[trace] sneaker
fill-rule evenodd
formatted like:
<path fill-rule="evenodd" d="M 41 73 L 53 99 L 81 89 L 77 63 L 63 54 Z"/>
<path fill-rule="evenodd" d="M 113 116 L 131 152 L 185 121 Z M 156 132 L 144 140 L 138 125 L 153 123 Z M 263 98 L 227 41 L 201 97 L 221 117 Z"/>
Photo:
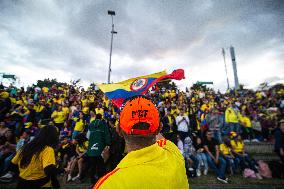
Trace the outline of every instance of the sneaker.
<path fill-rule="evenodd" d="M 252 142 L 260 143 L 258 142 L 261 142 L 257 139 L 253 139 Z"/>
<path fill-rule="evenodd" d="M 5 183 L 7 183 L 12 182 L 13 178 L 13 175 L 9 172 L 7 173 L 1 177 L 0 178 L 0 182 Z"/>
<path fill-rule="evenodd" d="M 264 178 L 258 173 L 256 173 L 256 175 L 257 179 L 262 180 Z"/>
<path fill-rule="evenodd" d="M 205 175 L 209 174 L 208 173 L 208 169 L 205 169 L 203 173 Z"/>
<path fill-rule="evenodd" d="M 68 174 L 67 178 L 67 182 L 69 182 L 73 179 L 72 178 L 71 174 Z"/>
<path fill-rule="evenodd" d="M 194 169 L 192 168 L 188 168 L 189 171 L 194 171 Z"/>
<path fill-rule="evenodd" d="M 197 176 L 200 177 L 201 176 L 201 172 L 200 169 L 197 169 Z"/>
<path fill-rule="evenodd" d="M 217 180 L 223 183 L 227 184 L 229 182 L 225 179 L 223 179 L 219 177 L 217 177 Z"/>
<path fill-rule="evenodd" d="M 13 175 L 9 172 L 4 175 L 0 177 L 0 179 L 12 179 L 13 177 Z"/>
<path fill-rule="evenodd" d="M 79 180 L 80 176 L 81 175 L 77 175 L 77 176 L 72 178 L 72 181 Z"/>

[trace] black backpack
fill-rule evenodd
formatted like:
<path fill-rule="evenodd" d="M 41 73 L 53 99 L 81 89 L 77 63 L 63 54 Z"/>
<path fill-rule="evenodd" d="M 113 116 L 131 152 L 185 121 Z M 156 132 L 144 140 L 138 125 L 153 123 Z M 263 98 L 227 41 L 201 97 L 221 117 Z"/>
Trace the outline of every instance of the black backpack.
<path fill-rule="evenodd" d="M 282 178 L 283 180 L 284 176 L 284 164 L 280 163 L 282 162 L 276 161 L 272 161 L 268 163 L 270 169 L 272 173 L 272 177 L 275 178 Z"/>

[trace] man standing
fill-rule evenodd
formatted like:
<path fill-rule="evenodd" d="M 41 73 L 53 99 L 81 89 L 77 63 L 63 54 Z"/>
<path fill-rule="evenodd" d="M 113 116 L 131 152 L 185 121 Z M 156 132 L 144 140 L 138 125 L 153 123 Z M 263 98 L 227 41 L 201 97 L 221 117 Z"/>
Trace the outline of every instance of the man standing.
<path fill-rule="evenodd" d="M 89 158 L 91 166 L 91 181 L 94 183 L 102 176 L 105 174 L 105 165 L 103 157 L 102 152 L 108 150 L 111 143 L 109 130 L 106 124 L 102 119 L 102 115 L 100 114 L 96 114 L 96 119 L 90 123 L 89 128 L 90 135 L 89 138 L 89 143 L 88 147 L 87 154 Z"/>
<path fill-rule="evenodd" d="M 183 108 L 182 110 L 181 108 L 180 113 L 176 118 L 177 129 L 178 133 L 181 138 L 182 141 L 184 141 L 184 139 L 188 136 L 189 128 L 189 120 L 188 116 L 185 116 Z"/>
<path fill-rule="evenodd" d="M 169 189 L 188 189 L 189 187 L 185 169 L 185 165 L 183 157 L 176 146 L 171 142 L 165 139 L 159 134 L 158 134 L 161 129 L 160 119 L 158 111 L 153 103 L 149 100 L 142 96 L 136 96 L 126 102 L 120 114 L 120 123 L 118 128 L 117 126 L 118 131 L 124 138 L 128 152 L 128 153 L 113 171 L 107 174 L 99 180 L 93 188 L 94 189 L 110 189 L 114 188 L 119 189 L 138 189 L 142 188 Z M 156 142 L 156 139 L 162 139 L 160 140 Z"/>

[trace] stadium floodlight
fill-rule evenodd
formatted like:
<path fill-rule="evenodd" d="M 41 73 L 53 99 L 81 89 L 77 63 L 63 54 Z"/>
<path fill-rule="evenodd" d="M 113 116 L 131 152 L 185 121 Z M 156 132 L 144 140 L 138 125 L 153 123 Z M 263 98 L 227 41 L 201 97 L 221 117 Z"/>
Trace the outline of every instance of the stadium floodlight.
<path fill-rule="evenodd" d="M 111 67 L 111 59 L 112 55 L 113 39 L 113 34 L 117 34 L 117 33 L 114 29 L 113 16 L 115 16 L 115 11 L 109 10 L 108 11 L 108 15 L 110 15 L 112 19 L 112 26 L 111 35 L 111 39 L 110 54 L 109 64 L 108 75 L 108 83 L 110 83 L 110 79 Z"/>

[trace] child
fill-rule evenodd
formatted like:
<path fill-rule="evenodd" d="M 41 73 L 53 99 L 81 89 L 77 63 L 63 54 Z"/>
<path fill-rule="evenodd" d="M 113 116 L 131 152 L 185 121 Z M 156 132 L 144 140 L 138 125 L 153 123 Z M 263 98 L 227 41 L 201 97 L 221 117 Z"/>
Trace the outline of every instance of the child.
<path fill-rule="evenodd" d="M 225 138 L 224 141 L 224 143 L 220 144 L 220 152 L 222 157 L 226 160 L 227 164 L 226 164 L 230 171 L 231 176 L 232 175 L 236 173 L 236 160 L 232 152 L 231 147 L 230 140 L 227 138 Z"/>
<path fill-rule="evenodd" d="M 184 140 L 183 151 L 183 155 L 185 159 L 185 162 L 187 170 L 190 168 L 190 164 L 192 168 L 197 171 L 197 176 L 201 176 L 200 170 L 197 169 L 199 164 L 198 160 L 195 155 L 196 155 L 196 152 L 194 147 L 192 143 L 192 141 L 190 137 L 186 137 Z"/>
<path fill-rule="evenodd" d="M 196 143 L 195 148 L 197 153 L 196 156 L 199 162 L 199 164 L 197 170 L 197 176 L 200 171 L 200 176 L 201 174 L 201 167 L 204 166 L 204 169 L 203 174 L 206 175 L 207 175 L 208 171 L 208 165 L 203 145 L 201 138 L 197 137 L 196 139 Z"/>

